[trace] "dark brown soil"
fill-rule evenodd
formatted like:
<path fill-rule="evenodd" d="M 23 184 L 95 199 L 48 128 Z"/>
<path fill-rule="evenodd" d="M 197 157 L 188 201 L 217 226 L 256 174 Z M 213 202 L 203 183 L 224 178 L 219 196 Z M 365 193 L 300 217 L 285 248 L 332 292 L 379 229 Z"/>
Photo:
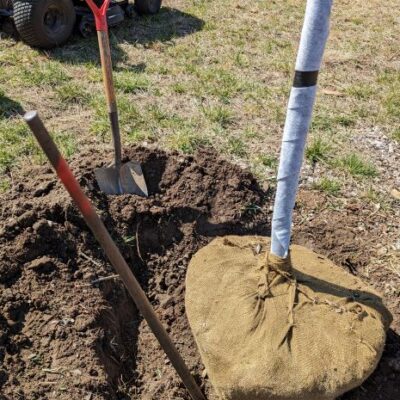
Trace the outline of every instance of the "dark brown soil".
<path fill-rule="evenodd" d="M 189 400 L 188 395 L 146 324 L 138 313 L 101 251 L 52 171 L 45 167 L 34 167 L 15 178 L 12 190 L 4 197 L 1 205 L 0 244 L 0 400 L 37 399 L 136 399 Z M 193 254 L 217 235 L 234 234 L 251 234 L 268 235 L 272 192 L 261 189 L 251 174 L 222 160 L 212 151 L 204 149 L 193 157 L 165 153 L 156 149 L 132 148 L 126 156 L 141 161 L 149 185 L 150 196 L 146 199 L 135 196 L 108 197 L 98 192 L 91 172 L 103 158 L 101 154 L 85 154 L 72 162 L 73 169 L 101 213 L 103 219 L 199 383 L 211 399 L 212 395 L 186 320 L 184 306 L 184 282 L 187 264 Z M 376 214 L 367 213 L 353 205 L 342 215 L 322 206 L 327 204 L 327 199 L 315 192 L 302 192 L 296 212 L 297 225 L 294 240 L 328 255 L 335 261 L 359 275 L 386 294 L 387 303 L 394 315 L 393 329 L 389 334 L 386 351 L 377 371 L 363 387 L 342 398 L 347 400 L 400 399 L 400 312 L 399 293 L 387 291 L 387 282 L 399 287 L 400 279 L 386 269 L 370 268 L 368 278 L 362 272 L 376 251 L 373 245 L 379 242 L 385 222 Z M 369 227 L 361 237 L 353 233 L 361 221 Z M 311 217 L 303 218 L 312 211 L 319 210 Z"/>
<path fill-rule="evenodd" d="M 379 252 L 383 245 L 398 237 L 398 226 L 388 223 L 388 216 L 382 211 L 375 209 L 373 205 L 368 205 L 356 198 L 339 200 L 331 200 L 319 193 L 303 191 L 299 193 L 295 218 L 295 228 L 293 238 L 294 243 L 303 245 L 323 254 L 355 275 L 362 277 L 365 282 L 384 294 L 385 302 L 393 315 L 392 328 L 389 332 L 383 357 L 375 373 L 366 381 L 362 387 L 341 397 L 341 400 L 391 400 L 400 399 L 400 276 L 393 273 L 385 266 L 375 260 L 380 257 Z"/>

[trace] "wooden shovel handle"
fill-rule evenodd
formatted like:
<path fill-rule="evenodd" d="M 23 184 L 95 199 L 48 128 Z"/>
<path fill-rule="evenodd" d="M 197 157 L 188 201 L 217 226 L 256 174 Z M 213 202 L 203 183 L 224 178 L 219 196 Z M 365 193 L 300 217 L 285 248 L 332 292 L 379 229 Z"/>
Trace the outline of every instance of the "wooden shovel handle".
<path fill-rule="evenodd" d="M 116 98 L 113 81 L 112 63 L 110 46 L 108 32 L 106 31 L 97 31 L 98 37 L 101 61 L 104 85 L 108 108 L 109 117 L 112 131 L 114 149 L 115 153 L 115 165 L 118 171 L 121 164 L 122 153 L 121 140 L 118 112 Z"/>
<path fill-rule="evenodd" d="M 85 0 L 94 14 L 98 38 L 104 85 L 108 109 L 109 116 L 112 132 L 115 155 L 115 165 L 117 170 L 120 170 L 122 153 L 121 140 L 117 104 L 113 80 L 112 63 L 111 50 L 108 33 L 107 12 L 110 2 L 110 0 L 104 0 L 104 1 L 101 7 L 97 7 L 93 0 Z"/>
<path fill-rule="evenodd" d="M 145 319 L 189 392 L 193 400 L 206 400 L 183 360 L 157 316 L 145 294 L 109 233 L 88 198 L 83 191 L 70 169 L 67 163 L 60 153 L 36 112 L 28 112 L 24 118 L 58 175 L 68 192 L 77 205 L 85 221 L 97 239 L 111 263 L 116 270 L 139 310 Z"/>

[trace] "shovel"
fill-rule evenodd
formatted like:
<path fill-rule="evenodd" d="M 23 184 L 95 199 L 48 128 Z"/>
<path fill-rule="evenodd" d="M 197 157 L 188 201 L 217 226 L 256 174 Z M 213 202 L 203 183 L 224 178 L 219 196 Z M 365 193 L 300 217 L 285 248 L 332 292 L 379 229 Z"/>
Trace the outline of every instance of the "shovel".
<path fill-rule="evenodd" d="M 109 195 L 130 194 L 135 194 L 147 197 L 148 191 L 141 166 L 140 164 L 134 161 L 122 164 L 121 155 L 121 141 L 117 105 L 113 81 L 111 52 L 108 33 L 107 12 L 111 0 L 104 0 L 102 7 L 97 7 L 93 0 L 85 0 L 94 14 L 99 44 L 100 53 L 104 84 L 112 132 L 115 155 L 115 164 L 105 168 L 100 168 L 95 170 L 95 176 L 101 191 Z"/>

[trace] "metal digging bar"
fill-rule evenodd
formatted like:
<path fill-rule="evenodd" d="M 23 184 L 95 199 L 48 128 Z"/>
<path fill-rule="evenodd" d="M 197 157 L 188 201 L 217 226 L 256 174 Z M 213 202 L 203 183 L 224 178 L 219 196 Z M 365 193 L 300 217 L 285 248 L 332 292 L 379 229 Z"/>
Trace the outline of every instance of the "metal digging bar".
<path fill-rule="evenodd" d="M 78 207 L 85 221 L 90 228 L 106 254 L 111 263 L 120 276 L 122 281 L 130 294 L 139 310 L 143 316 L 186 387 L 193 400 L 206 400 L 186 365 L 154 311 L 149 301 L 122 255 L 88 198 L 83 191 L 43 124 L 37 113 L 33 111 L 25 114 L 24 118 L 56 172 L 59 178 Z"/>

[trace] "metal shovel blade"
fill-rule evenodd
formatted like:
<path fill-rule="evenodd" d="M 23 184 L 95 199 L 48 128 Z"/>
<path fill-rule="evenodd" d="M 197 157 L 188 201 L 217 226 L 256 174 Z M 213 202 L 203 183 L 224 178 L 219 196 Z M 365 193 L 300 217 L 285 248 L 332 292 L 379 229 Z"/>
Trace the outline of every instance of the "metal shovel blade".
<path fill-rule="evenodd" d="M 124 164 L 123 164 L 119 170 L 114 166 L 96 169 L 95 174 L 96 179 L 101 191 L 109 195 L 134 194 L 145 197 L 148 197 L 148 191 L 141 166 L 136 162 L 129 162 Z"/>

